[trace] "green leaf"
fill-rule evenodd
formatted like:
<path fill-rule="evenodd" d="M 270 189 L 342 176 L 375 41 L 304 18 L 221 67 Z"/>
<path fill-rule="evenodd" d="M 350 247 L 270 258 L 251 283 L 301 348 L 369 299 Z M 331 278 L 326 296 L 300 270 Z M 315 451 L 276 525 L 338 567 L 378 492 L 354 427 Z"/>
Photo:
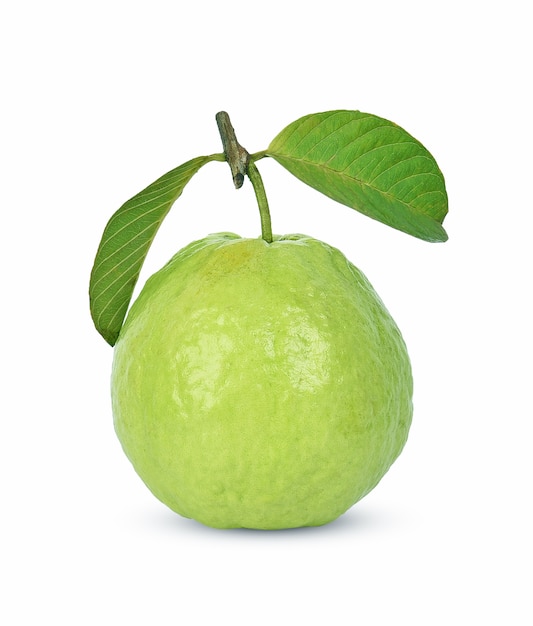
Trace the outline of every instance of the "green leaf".
<path fill-rule="evenodd" d="M 264 155 L 272 157 L 299 179 L 331 198 L 387 225 L 424 240 L 434 242 L 446 241 L 448 237 L 442 225 L 447 212 L 447 196 L 443 175 L 434 159 L 424 146 L 396 124 L 376 116 L 356 111 L 339 110 L 307 115 L 287 126 L 271 143 Z"/>
<path fill-rule="evenodd" d="M 206 163 L 213 160 L 221 160 L 224 155 L 212 155 L 195 158 L 168 172 L 122 205 L 110 219 L 104 230 L 91 273 L 89 291 L 91 313 L 96 329 L 110 345 L 114 345 L 118 337 L 137 281 L 143 264 L 152 242 L 163 220 L 193 175 Z"/>

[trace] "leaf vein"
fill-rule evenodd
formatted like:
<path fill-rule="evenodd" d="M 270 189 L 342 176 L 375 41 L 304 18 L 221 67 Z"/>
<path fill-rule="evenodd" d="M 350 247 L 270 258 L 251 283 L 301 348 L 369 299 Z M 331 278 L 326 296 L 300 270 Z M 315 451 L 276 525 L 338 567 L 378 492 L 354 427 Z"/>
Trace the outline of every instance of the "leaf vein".
<path fill-rule="evenodd" d="M 97 268 L 103 267 L 101 265 L 112 263 L 111 259 L 124 249 L 128 247 L 138 238 L 144 236 L 147 231 L 154 230 L 153 234 L 143 238 L 140 244 L 131 252 L 127 255 L 122 257 L 119 261 L 115 263 L 92 284 L 96 286 L 110 274 L 115 269 L 125 261 L 144 247 L 148 248 L 164 218 L 164 215 L 161 219 L 153 222 L 147 226 L 133 237 L 129 239 L 118 249 L 105 257 Z"/>

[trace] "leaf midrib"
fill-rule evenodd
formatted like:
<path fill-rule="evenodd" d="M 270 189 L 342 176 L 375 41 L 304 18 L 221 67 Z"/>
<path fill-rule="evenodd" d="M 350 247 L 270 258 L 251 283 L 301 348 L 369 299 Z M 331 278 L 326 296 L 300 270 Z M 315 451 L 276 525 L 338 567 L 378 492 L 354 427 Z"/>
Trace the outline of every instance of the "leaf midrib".
<path fill-rule="evenodd" d="M 283 159 L 294 162 L 300 162 L 308 166 L 314 167 L 318 170 L 325 170 L 347 180 L 352 181 L 359 185 L 372 191 L 377 192 L 395 203 L 399 203 L 406 207 L 411 212 L 419 216 L 414 207 L 403 200 L 396 197 L 392 194 L 372 186 L 371 184 L 358 178 L 345 173 L 346 167 L 342 170 L 336 170 L 330 167 L 326 164 L 318 164 L 314 162 L 300 158 L 267 152 L 266 155 L 276 159 Z M 425 216 L 434 221 L 440 223 L 437 219 L 424 213 Z M 436 192 L 444 197 L 443 191 L 435 190 L 430 193 Z M 438 175 L 434 173 L 425 173 L 425 175 L 430 175 L 438 178 Z M 430 192 L 424 192 L 424 194 L 420 194 L 414 197 L 416 199 Z M 405 181 L 410 176 L 397 182 Z"/>

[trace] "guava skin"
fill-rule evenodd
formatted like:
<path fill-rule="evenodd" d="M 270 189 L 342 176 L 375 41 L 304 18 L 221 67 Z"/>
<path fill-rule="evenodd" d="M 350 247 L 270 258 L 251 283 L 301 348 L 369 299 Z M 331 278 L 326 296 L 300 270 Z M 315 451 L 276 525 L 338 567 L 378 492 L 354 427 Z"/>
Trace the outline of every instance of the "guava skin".
<path fill-rule="evenodd" d="M 337 249 L 305 235 L 276 236 L 272 243 L 221 232 L 186 246 L 149 280 L 132 306 L 115 347 L 112 374 L 112 400 L 115 430 L 124 450 L 140 477 L 156 497 L 177 513 L 213 527 L 271 529 L 322 525 L 337 518 L 375 487 L 405 446 L 412 417 L 412 378 L 409 357 L 399 329 L 365 276 Z"/>

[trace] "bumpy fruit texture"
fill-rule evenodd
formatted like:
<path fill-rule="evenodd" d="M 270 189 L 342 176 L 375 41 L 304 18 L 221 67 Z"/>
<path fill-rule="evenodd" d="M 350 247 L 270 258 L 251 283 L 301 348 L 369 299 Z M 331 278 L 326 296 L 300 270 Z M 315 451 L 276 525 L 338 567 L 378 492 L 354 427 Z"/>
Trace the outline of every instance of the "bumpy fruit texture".
<path fill-rule="evenodd" d="M 127 456 L 153 494 L 177 513 L 213 527 L 272 529 L 322 525 L 335 519 L 376 486 L 403 448 L 412 419 L 412 379 L 409 359 L 399 330 L 367 279 L 335 248 L 302 234 L 275 238 L 272 244 L 223 232 L 192 243 L 176 254 L 168 264 L 150 278 L 131 309 L 115 348 L 112 376 L 112 394 L 115 429 Z"/>

